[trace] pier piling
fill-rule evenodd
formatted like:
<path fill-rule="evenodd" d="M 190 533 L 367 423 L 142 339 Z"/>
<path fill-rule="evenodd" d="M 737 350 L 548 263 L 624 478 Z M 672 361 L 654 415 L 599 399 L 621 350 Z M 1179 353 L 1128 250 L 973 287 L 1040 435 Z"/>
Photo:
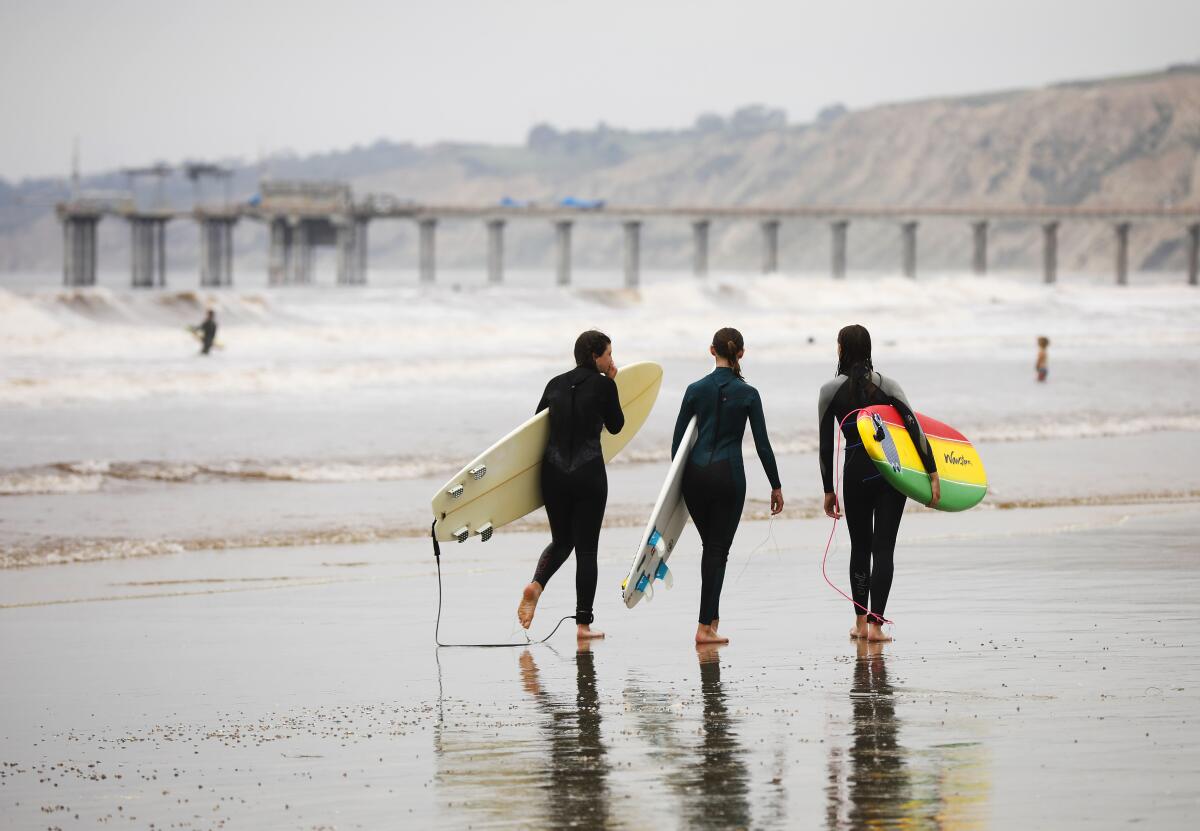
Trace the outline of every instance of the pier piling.
<path fill-rule="evenodd" d="M 351 217 L 335 226 L 335 243 L 337 247 L 337 281 L 339 285 L 362 285 L 366 283 L 367 258 L 367 219 L 360 217 Z"/>
<path fill-rule="evenodd" d="M 988 221 L 981 220 L 972 223 L 973 239 L 973 255 L 972 262 L 974 275 L 985 276 L 987 271 Z"/>
<path fill-rule="evenodd" d="M 1130 222 L 1122 222 L 1114 225 L 1116 240 L 1116 285 L 1127 285 L 1128 279 L 1128 243 L 1130 227 Z"/>
<path fill-rule="evenodd" d="M 436 277 L 436 253 L 435 249 L 437 218 L 427 217 L 418 220 L 419 234 L 419 278 L 421 283 L 432 284 Z"/>
<path fill-rule="evenodd" d="M 692 222 L 694 250 L 693 255 L 693 273 L 696 278 L 707 278 L 709 268 L 708 257 L 710 220 L 697 220 Z"/>
<path fill-rule="evenodd" d="M 233 228 L 237 221 L 236 216 L 198 216 L 200 228 L 200 284 L 204 287 L 219 287 L 232 285 L 232 246 Z"/>
<path fill-rule="evenodd" d="M 776 219 L 770 219 L 761 223 L 763 238 L 763 250 L 762 273 L 771 274 L 778 272 L 778 242 L 780 221 Z"/>
<path fill-rule="evenodd" d="M 131 215 L 129 219 L 131 231 L 131 283 L 134 288 L 153 287 L 165 286 L 165 228 L 167 220 L 163 217 L 152 215 Z"/>
<path fill-rule="evenodd" d="M 571 249 L 572 221 L 568 220 L 560 220 L 555 223 L 557 260 L 556 265 L 556 284 L 562 286 L 571 284 L 572 266 L 572 253 Z"/>
<path fill-rule="evenodd" d="M 1056 220 L 1043 224 L 1043 255 L 1044 283 L 1051 284 L 1056 283 L 1057 271 L 1057 232 L 1059 224 Z"/>
<path fill-rule="evenodd" d="M 63 284 L 68 287 L 95 286 L 97 269 L 96 246 L 96 227 L 100 218 L 100 214 L 62 214 L 61 218 L 63 229 Z"/>
<path fill-rule="evenodd" d="M 915 279 L 916 275 L 917 251 L 917 231 L 918 223 L 914 221 L 907 221 L 901 224 L 902 246 L 902 268 L 904 276 L 911 279 Z"/>
<path fill-rule="evenodd" d="M 831 223 L 832 237 L 832 276 L 837 279 L 844 279 L 846 274 L 847 259 L 846 255 L 848 220 L 839 220 Z"/>
<path fill-rule="evenodd" d="M 1187 256 L 1188 284 L 1194 286 L 1200 284 L 1200 224 L 1193 224 L 1188 227 L 1188 249 Z"/>
<path fill-rule="evenodd" d="M 640 282 L 640 236 L 641 222 L 637 220 L 628 220 L 623 223 L 624 231 L 624 262 L 625 288 L 637 288 Z"/>
<path fill-rule="evenodd" d="M 505 221 L 501 219 L 491 219 L 487 221 L 488 243 L 488 282 L 496 285 L 503 281 L 503 263 L 504 259 L 503 240 Z"/>

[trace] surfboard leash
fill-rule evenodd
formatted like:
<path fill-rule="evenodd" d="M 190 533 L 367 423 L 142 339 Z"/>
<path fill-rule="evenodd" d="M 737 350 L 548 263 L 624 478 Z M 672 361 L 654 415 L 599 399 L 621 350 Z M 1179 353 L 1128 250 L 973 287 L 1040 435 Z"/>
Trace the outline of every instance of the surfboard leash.
<path fill-rule="evenodd" d="M 840 463 L 843 433 L 842 429 L 845 421 L 866 408 L 858 408 L 848 413 L 839 423 L 837 431 L 837 445 L 834 462 L 836 506 L 839 512 L 844 512 L 842 493 L 842 481 Z M 866 607 L 856 601 L 831 581 L 827 574 L 826 565 L 839 520 L 835 516 L 825 548 L 821 566 L 822 575 L 829 586 L 863 612 L 870 617 L 874 614 Z M 875 614 L 883 624 L 894 625 L 894 621 Z"/>
<path fill-rule="evenodd" d="M 554 635 L 566 620 L 576 620 L 575 614 L 562 617 L 548 635 L 540 640 L 531 640 L 526 633 L 526 639 L 524 643 L 443 643 L 440 639 L 440 621 L 442 610 L 443 591 L 440 564 L 440 545 L 435 534 L 436 520 L 431 526 L 431 537 L 435 561 L 437 568 L 438 598 L 437 613 L 435 623 L 435 643 L 437 647 L 454 648 L 499 648 L 522 647 L 547 643 Z"/>

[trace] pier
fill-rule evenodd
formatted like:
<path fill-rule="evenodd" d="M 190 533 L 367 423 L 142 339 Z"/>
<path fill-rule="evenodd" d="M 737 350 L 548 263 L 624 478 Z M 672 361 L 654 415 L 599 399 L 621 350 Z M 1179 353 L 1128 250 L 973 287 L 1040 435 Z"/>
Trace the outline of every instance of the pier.
<path fill-rule="evenodd" d="M 971 270 L 981 277 L 988 272 L 988 230 L 997 221 L 1026 223 L 1042 228 L 1042 271 L 1045 284 L 1057 282 L 1059 227 L 1099 221 L 1112 226 L 1116 244 L 1114 278 L 1117 285 L 1128 284 L 1128 240 L 1138 221 L 1167 220 L 1179 223 L 1189 285 L 1200 284 L 1200 206 L 998 206 L 696 205 L 692 206 L 531 203 L 527 204 L 420 204 L 381 194 L 356 199 L 347 183 L 268 180 L 253 199 L 240 203 L 198 204 L 188 210 L 140 207 L 132 196 L 100 199 L 76 198 L 56 206 L 63 229 L 63 278 L 65 286 L 93 286 L 97 270 L 96 225 L 107 216 L 126 221 L 132 231 L 131 283 L 135 288 L 164 286 L 166 267 L 165 228 L 170 222 L 194 221 L 200 233 L 200 286 L 228 286 L 233 284 L 233 229 L 240 220 L 263 223 L 269 230 L 268 276 L 271 285 L 307 285 L 313 281 L 313 248 L 332 245 L 337 251 L 337 283 L 357 286 L 367 283 L 367 237 L 369 222 L 412 221 L 418 230 L 417 263 L 420 282 L 431 285 L 437 278 L 437 228 L 442 220 L 481 221 L 487 230 L 486 270 L 490 284 L 504 282 L 504 232 L 511 222 L 542 221 L 554 228 L 556 284 L 572 283 L 572 232 L 575 222 L 608 223 L 622 228 L 624 286 L 635 289 L 640 283 L 642 235 L 646 225 L 684 221 L 692 226 L 694 275 L 702 279 L 709 273 L 709 238 L 712 222 L 754 222 L 761 228 L 763 274 L 780 271 L 779 236 L 783 222 L 827 223 L 831 233 L 830 275 L 838 279 L 846 277 L 851 225 L 863 222 L 885 222 L 897 227 L 901 273 L 912 280 L 918 277 L 918 230 L 923 220 L 960 220 L 972 240 Z M 205 175 L 228 179 L 227 170 L 195 164 L 187 169 L 194 182 Z M 130 170 L 130 176 L 150 173 L 162 178 L 169 168 Z"/>

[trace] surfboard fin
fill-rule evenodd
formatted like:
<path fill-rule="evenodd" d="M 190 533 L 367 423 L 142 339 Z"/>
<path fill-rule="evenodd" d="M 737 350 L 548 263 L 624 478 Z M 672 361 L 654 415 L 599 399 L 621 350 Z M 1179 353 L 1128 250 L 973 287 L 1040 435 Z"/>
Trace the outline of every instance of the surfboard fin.
<path fill-rule="evenodd" d="M 469 535 L 469 529 L 466 525 L 454 531 L 453 534 L 454 538 L 460 543 L 465 542 Z"/>
<path fill-rule="evenodd" d="M 639 577 L 637 582 L 635 586 L 635 591 L 644 592 L 649 582 L 649 579 L 647 575 L 644 574 Z"/>
<path fill-rule="evenodd" d="M 667 590 L 673 588 L 673 573 L 668 568 L 666 563 L 660 563 L 656 572 L 656 578 L 662 581 Z"/>
<path fill-rule="evenodd" d="M 451 499 L 459 499 L 463 494 L 465 489 L 463 483 L 458 483 L 447 490 L 447 493 Z"/>
<path fill-rule="evenodd" d="M 487 469 L 486 465 L 479 465 L 479 466 L 472 468 L 468 471 L 474 480 L 480 480 L 486 475 Z"/>
<path fill-rule="evenodd" d="M 490 540 L 494 532 L 494 528 L 491 522 L 487 522 L 477 530 L 482 542 L 486 542 Z"/>

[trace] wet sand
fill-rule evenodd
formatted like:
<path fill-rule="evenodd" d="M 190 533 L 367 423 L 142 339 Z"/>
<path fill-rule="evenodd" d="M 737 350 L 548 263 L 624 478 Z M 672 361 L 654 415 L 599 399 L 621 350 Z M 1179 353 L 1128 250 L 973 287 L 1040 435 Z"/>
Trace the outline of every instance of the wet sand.
<path fill-rule="evenodd" d="M 427 541 L 412 538 L 365 545 L 219 551 L 7 571 L 0 585 L 0 739 L 0 824 L 7 828 L 143 828 L 610 827 L 935 827 L 954 828 L 1187 827 L 1200 807 L 1200 649 L 1192 639 L 1200 613 L 1199 514 L 1195 500 L 1174 503 L 1056 507 L 946 515 L 916 510 L 904 519 L 892 604 L 896 642 L 874 648 L 849 641 L 850 608 L 822 582 L 819 567 L 828 521 L 800 519 L 742 525 L 722 599 L 722 627 L 734 640 L 728 647 L 699 651 L 690 643 L 699 588 L 694 537 L 685 538 L 674 560 L 676 588 L 629 612 L 616 599 L 634 529 L 610 529 L 603 535 L 597 623 L 610 637 L 581 653 L 567 630 L 547 645 L 510 649 L 433 649 L 436 583 Z M 445 547 L 443 640 L 522 640 L 512 615 L 544 535 L 501 531 L 491 542 Z M 539 637 L 574 606 L 571 564 L 550 585 L 532 630 Z M 831 557 L 830 577 L 844 587 L 848 547 L 844 539 Z"/>

